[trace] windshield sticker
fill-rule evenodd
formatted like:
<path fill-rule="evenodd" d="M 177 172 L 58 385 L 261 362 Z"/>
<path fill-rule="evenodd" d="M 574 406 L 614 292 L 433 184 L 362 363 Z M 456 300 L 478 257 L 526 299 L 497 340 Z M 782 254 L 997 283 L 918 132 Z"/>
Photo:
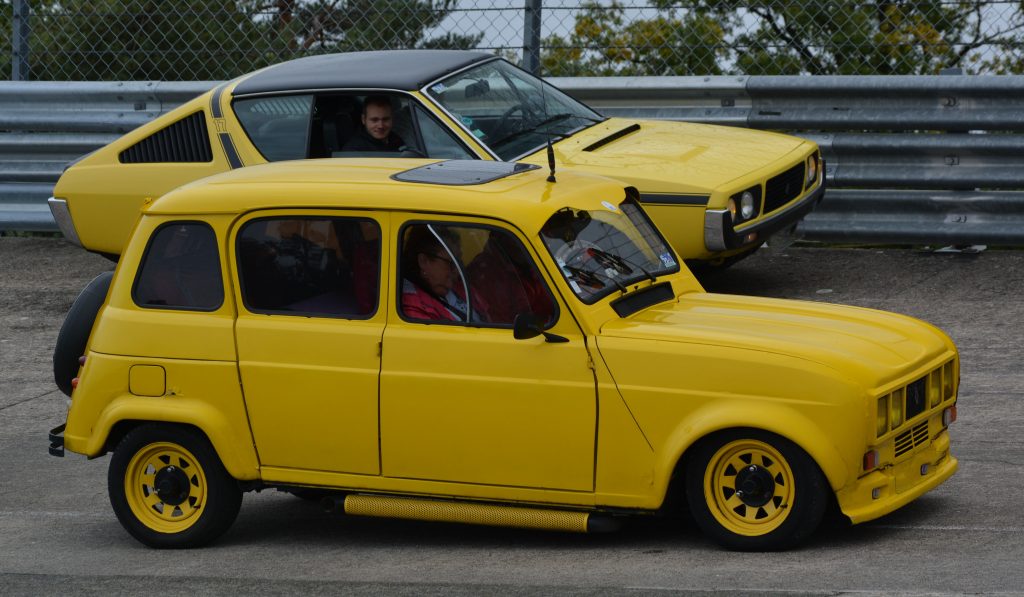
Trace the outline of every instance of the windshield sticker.
<path fill-rule="evenodd" d="M 609 278 L 616 278 L 619 274 L 618 270 L 609 267 L 604 270 L 605 275 Z"/>
<path fill-rule="evenodd" d="M 581 294 L 581 289 L 575 280 L 574 280 L 569 279 L 569 283 L 571 287 L 576 294 Z"/>
<path fill-rule="evenodd" d="M 665 267 L 674 267 L 676 264 L 676 262 L 670 253 L 664 253 L 659 256 L 661 261 Z"/>
<path fill-rule="evenodd" d="M 430 89 L 434 92 L 438 94 L 443 93 L 446 89 L 445 85 L 443 83 L 439 83 L 435 85 Z"/>
<path fill-rule="evenodd" d="M 602 204 L 606 209 L 613 212 L 617 212 L 618 208 L 613 204 L 612 203 L 607 201 L 603 201 Z"/>
<path fill-rule="evenodd" d="M 467 126 L 471 126 L 474 122 L 472 118 L 467 116 L 460 116 L 460 119 L 463 124 Z"/>
<path fill-rule="evenodd" d="M 473 129 L 472 132 L 473 135 L 478 138 L 482 138 L 486 135 L 482 130 L 478 129 Z"/>

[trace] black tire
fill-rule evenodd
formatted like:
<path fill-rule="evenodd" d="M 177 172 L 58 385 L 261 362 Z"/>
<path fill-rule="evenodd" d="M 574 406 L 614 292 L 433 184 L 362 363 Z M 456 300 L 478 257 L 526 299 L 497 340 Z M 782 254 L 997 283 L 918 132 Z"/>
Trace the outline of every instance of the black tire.
<path fill-rule="evenodd" d="M 59 389 L 69 397 L 72 392 L 71 380 L 78 375 L 79 367 L 79 358 L 84 355 L 86 346 L 96 317 L 106 298 L 114 272 L 103 272 L 90 281 L 75 300 L 68 312 L 58 334 L 53 355 L 54 380 Z"/>
<path fill-rule="evenodd" d="M 122 440 L 113 454 L 108 472 L 108 491 L 112 507 L 122 526 L 141 543 L 154 548 L 167 549 L 200 547 L 217 539 L 233 524 L 241 506 L 241 491 L 238 484 L 224 468 L 213 447 L 205 436 L 192 428 L 162 424 L 145 424 L 130 431 Z"/>
<path fill-rule="evenodd" d="M 738 551 L 775 551 L 789 549 L 802 543 L 818 528 L 828 503 L 829 487 L 824 476 L 813 459 L 794 443 L 776 434 L 754 429 L 733 429 L 710 436 L 695 446 L 686 463 L 686 490 L 687 500 L 697 526 L 709 537 L 726 548 Z"/>

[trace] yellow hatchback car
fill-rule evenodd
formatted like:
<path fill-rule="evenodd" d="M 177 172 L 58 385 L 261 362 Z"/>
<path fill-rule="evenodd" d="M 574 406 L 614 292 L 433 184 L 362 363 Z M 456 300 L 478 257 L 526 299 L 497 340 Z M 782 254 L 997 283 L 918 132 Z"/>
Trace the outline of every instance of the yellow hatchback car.
<path fill-rule="evenodd" d="M 59 179 L 49 205 L 64 235 L 89 250 L 116 258 L 121 252 L 144 199 L 159 197 L 180 185 L 227 170 L 274 161 L 372 155 L 529 162 L 546 167 L 549 142 L 560 171 L 583 171 L 612 177 L 638 189 L 640 201 L 683 259 L 710 267 L 724 267 L 756 250 L 771 234 L 796 224 L 823 197 L 824 176 L 817 144 L 792 136 L 735 127 L 605 117 L 554 87 L 491 53 L 449 50 L 412 50 L 319 55 L 286 62 L 228 81 L 72 164 Z M 388 121 L 378 141 L 368 138 L 368 125 Z"/>
<path fill-rule="evenodd" d="M 611 529 L 623 518 L 687 507 L 704 533 L 732 550 L 775 550 L 797 545 L 813 532 L 832 502 L 855 524 L 889 513 L 939 485 L 956 471 L 947 428 L 955 418 L 959 368 L 956 347 L 940 329 L 909 317 L 861 308 L 705 293 L 643 210 L 636 190 L 604 177 L 508 162 L 349 159 L 286 162 L 236 170 L 184 186 L 145 206 L 113 276 L 100 276 L 78 298 L 62 329 L 54 361 L 73 390 L 66 423 L 50 432 L 51 454 L 71 451 L 95 458 L 111 451 L 109 494 L 117 518 L 134 537 L 152 547 L 191 547 L 213 541 L 233 524 L 244 491 L 274 488 L 321 497 L 328 508 L 350 514 L 580 531 Z"/>

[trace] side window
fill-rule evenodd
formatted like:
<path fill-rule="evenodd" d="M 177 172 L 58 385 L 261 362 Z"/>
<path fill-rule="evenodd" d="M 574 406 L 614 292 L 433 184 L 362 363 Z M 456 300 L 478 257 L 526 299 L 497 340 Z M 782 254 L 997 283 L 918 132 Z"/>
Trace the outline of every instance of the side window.
<path fill-rule="evenodd" d="M 215 232 L 207 225 L 196 222 L 185 222 L 165 225 L 157 229 L 151 238 L 138 272 L 132 292 L 134 302 L 141 307 L 193 310 L 216 310 L 223 302 L 224 294 L 220 263 Z"/>
<path fill-rule="evenodd" d="M 415 113 L 425 147 L 425 152 L 428 157 L 435 158 L 460 159 L 476 159 L 476 156 L 469 152 L 452 133 L 444 128 L 422 108 L 416 106 Z"/>
<path fill-rule="evenodd" d="M 262 218 L 246 223 L 239 233 L 237 241 L 238 269 L 243 302 L 249 311 L 259 313 L 365 319 L 376 313 L 379 293 L 380 247 L 380 226 L 373 220 L 365 218 L 323 217 Z"/>
<path fill-rule="evenodd" d="M 549 325 L 555 321 L 557 313 L 556 305 L 532 258 L 516 237 L 506 231 L 492 227 L 438 223 L 414 223 L 405 227 L 402 233 L 400 272 L 401 280 L 399 310 L 405 319 L 417 321 L 486 324 L 511 326 L 517 314 L 531 312 Z"/>
<path fill-rule="evenodd" d="M 311 95 L 279 96 L 236 100 L 232 106 L 246 133 L 255 146 L 268 161 L 275 161 L 306 158 L 313 98 L 312 94 Z"/>

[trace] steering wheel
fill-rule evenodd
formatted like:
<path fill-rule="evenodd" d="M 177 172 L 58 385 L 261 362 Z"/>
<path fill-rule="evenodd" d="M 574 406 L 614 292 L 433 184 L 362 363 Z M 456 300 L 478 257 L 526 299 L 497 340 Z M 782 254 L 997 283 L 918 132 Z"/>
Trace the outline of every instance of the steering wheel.
<path fill-rule="evenodd" d="M 523 128 L 523 122 L 527 113 L 529 108 L 526 103 L 521 102 L 511 106 L 505 110 L 499 118 L 498 122 L 495 128 L 495 136 L 499 136 L 499 133 L 504 135 L 515 131 L 509 126 L 511 116 L 517 112 L 521 113 L 521 117 L 518 122 L 515 130 L 519 130 Z"/>

